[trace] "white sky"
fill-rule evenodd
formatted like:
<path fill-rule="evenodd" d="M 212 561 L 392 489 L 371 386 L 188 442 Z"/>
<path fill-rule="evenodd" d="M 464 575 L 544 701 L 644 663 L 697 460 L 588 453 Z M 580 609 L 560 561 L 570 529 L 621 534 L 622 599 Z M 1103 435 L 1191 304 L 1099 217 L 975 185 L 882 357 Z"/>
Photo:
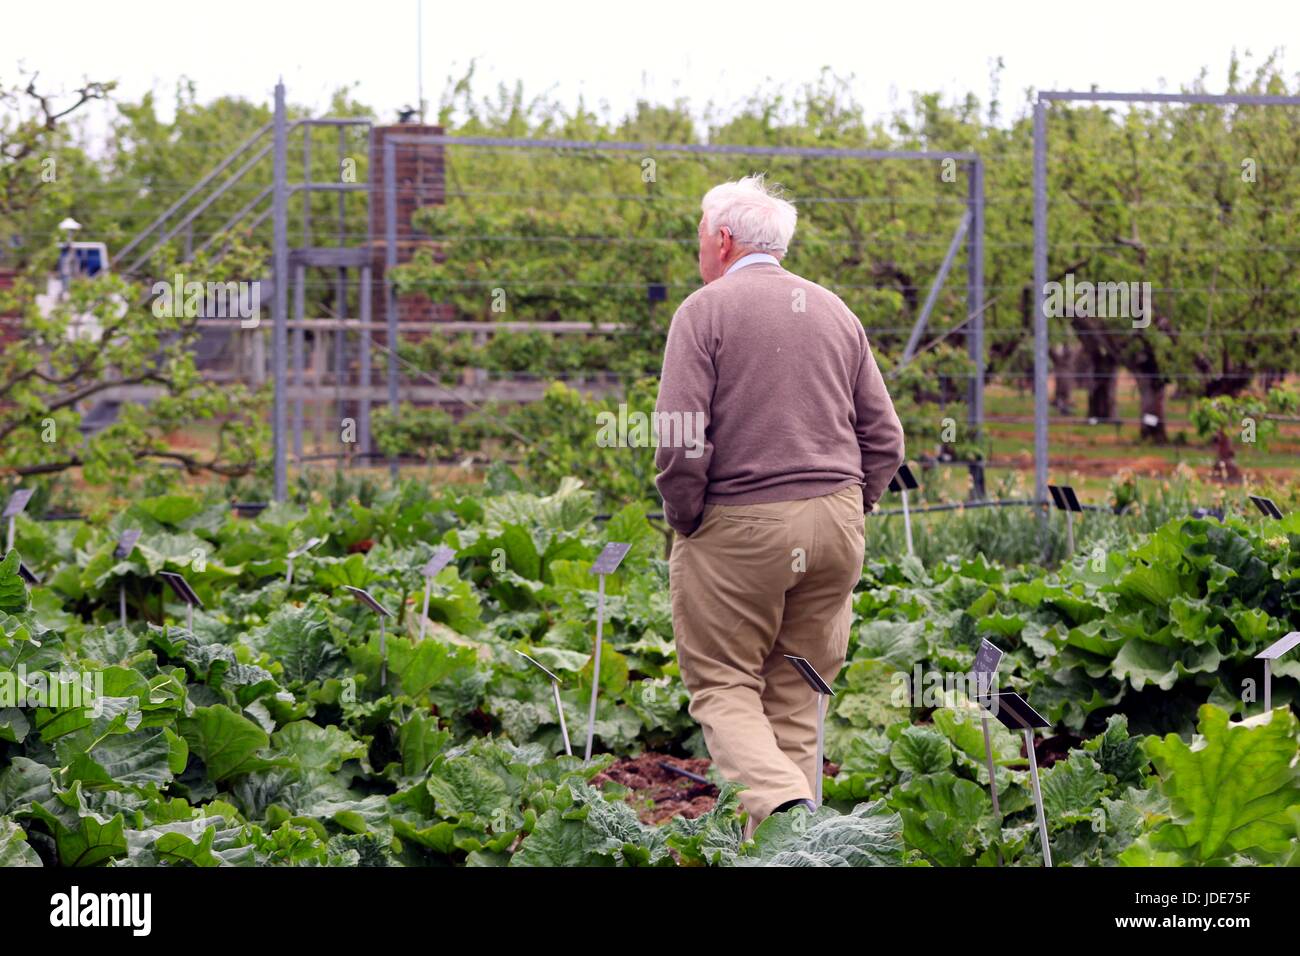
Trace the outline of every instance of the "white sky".
<path fill-rule="evenodd" d="M 814 79 L 823 65 L 854 78 L 855 93 L 871 115 L 885 114 L 914 90 L 988 96 L 991 63 L 1000 55 L 1005 61 L 1001 92 L 1004 113 L 1018 111 L 1025 88 L 1179 89 L 1208 66 L 1210 92 L 1221 92 L 1232 49 L 1262 57 L 1300 34 L 1300 4 L 1294 0 L 1254 0 L 1228 5 L 1200 0 L 1005 0 L 795 0 L 721 4 L 687 0 L 544 2 L 529 0 L 424 0 L 424 84 L 426 100 L 435 105 L 448 80 L 477 58 L 480 94 L 521 79 L 529 96 L 549 92 L 571 105 L 582 95 L 593 109 L 605 104 L 618 116 L 642 97 L 663 101 L 686 95 L 698 108 L 711 101 L 725 111 L 758 87 L 793 86 Z M 229 93 L 268 102 L 277 77 L 283 74 L 291 102 L 323 109 L 332 90 L 349 83 L 383 122 L 416 98 L 416 0 L 220 0 L 216 3 L 179 0 L 58 0 L 52 3 L 7 3 L 0 26 L 0 83 L 14 82 L 19 64 L 40 71 L 53 89 L 72 89 L 82 77 L 119 80 L 119 96 L 133 99 L 152 87 L 169 108 L 177 77 L 193 78 L 201 100 Z M 1300 67 L 1289 55 L 1283 62 L 1293 75 Z"/>

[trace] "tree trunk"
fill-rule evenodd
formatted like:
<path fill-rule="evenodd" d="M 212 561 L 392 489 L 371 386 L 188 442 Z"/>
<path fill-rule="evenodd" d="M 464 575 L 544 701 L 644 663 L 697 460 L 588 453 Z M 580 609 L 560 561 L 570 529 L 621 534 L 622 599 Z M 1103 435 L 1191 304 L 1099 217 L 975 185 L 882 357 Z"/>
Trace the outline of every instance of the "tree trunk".
<path fill-rule="evenodd" d="M 1117 417 L 1117 363 L 1107 354 L 1099 352 L 1091 357 L 1090 376 L 1088 382 L 1088 402 L 1087 417 L 1102 420 L 1110 420 Z"/>
<path fill-rule="evenodd" d="M 1072 394 L 1076 381 L 1075 377 L 1077 364 L 1075 351 L 1067 346 L 1058 346 L 1050 348 L 1050 356 L 1054 378 L 1054 386 L 1052 404 L 1061 415 L 1072 415 Z"/>
<path fill-rule="evenodd" d="M 1217 454 L 1217 459 L 1214 470 L 1216 478 L 1227 483 L 1237 484 L 1241 481 L 1241 471 L 1235 463 L 1235 449 L 1230 438 L 1224 430 L 1220 429 L 1215 436 L 1215 446 Z"/>
<path fill-rule="evenodd" d="M 1137 382 L 1139 390 L 1141 417 L 1140 438 L 1158 444 L 1166 444 L 1168 440 L 1165 418 L 1165 393 L 1167 385 L 1165 380 L 1153 374 L 1154 369 L 1139 368 L 1137 372 Z M 1149 424 L 1148 416 L 1154 416 L 1155 424 Z"/>

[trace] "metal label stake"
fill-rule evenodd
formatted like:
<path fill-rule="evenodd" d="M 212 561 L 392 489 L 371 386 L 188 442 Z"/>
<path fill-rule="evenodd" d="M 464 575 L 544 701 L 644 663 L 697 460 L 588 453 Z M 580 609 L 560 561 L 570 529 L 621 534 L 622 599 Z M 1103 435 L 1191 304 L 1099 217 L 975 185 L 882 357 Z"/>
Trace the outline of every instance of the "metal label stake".
<path fill-rule="evenodd" d="M 385 620 L 393 615 L 367 591 L 359 588 L 344 585 L 344 589 L 350 592 L 358 602 L 368 607 L 378 615 L 380 624 L 380 653 L 381 657 L 380 684 L 381 688 L 386 687 L 387 664 L 386 641 L 386 629 Z"/>
<path fill-rule="evenodd" d="M 140 529 L 128 529 L 121 534 L 114 550 L 114 557 L 119 561 L 128 559 L 133 552 L 141 535 Z M 127 625 L 125 583 L 125 578 L 119 580 L 119 604 L 120 624 L 124 629 Z"/>
<path fill-rule="evenodd" d="M 791 663 L 817 695 L 817 708 L 818 712 L 816 752 L 816 767 L 814 789 L 815 793 L 814 800 L 815 805 L 820 807 L 822 803 L 823 781 L 824 773 L 824 725 L 829 697 L 834 695 L 833 691 L 808 660 L 797 656 L 786 654 L 785 658 Z"/>
<path fill-rule="evenodd" d="M 1293 631 L 1256 655 L 1256 659 L 1261 659 L 1264 663 L 1264 709 L 1266 713 L 1272 711 L 1271 695 L 1272 661 L 1279 658 L 1300 644 L 1300 631 Z"/>
<path fill-rule="evenodd" d="M 605 597 L 605 577 L 615 572 L 631 547 L 630 543 L 611 542 L 607 544 L 591 567 L 589 573 L 598 575 L 598 593 L 596 634 L 593 661 L 593 683 L 590 701 L 585 754 L 584 761 L 590 761 L 594 738 L 594 728 L 600 679 L 600 669 L 601 649 L 603 641 L 603 621 Z"/>
<path fill-rule="evenodd" d="M 433 578 L 455 557 L 455 550 L 442 544 L 433 554 L 422 569 L 422 574 L 425 580 L 425 584 L 420 624 L 419 636 L 422 641 L 426 631 Z"/>
<path fill-rule="evenodd" d="M 300 547 L 291 551 L 287 555 L 287 565 L 285 582 L 286 586 L 291 586 L 293 582 L 294 566 L 295 560 L 317 547 L 325 541 L 327 537 L 313 537 Z"/>
<path fill-rule="evenodd" d="M 995 685 L 997 669 L 1003 656 L 1003 651 L 984 638 L 976 655 L 971 674 L 976 698 L 987 696 L 992 693 Z M 986 765 L 990 779 L 990 792 L 993 811 L 999 825 L 999 837 L 1001 833 L 1002 816 L 1000 809 L 989 723 L 992 717 L 981 710 L 981 720 L 986 756 Z M 997 854 L 999 867 L 1003 862 L 999 838 L 999 846 Z"/>
<path fill-rule="evenodd" d="M 1073 555 L 1075 548 L 1073 522 L 1074 514 L 1083 512 L 1083 508 L 1072 486 L 1066 485 L 1062 486 L 1048 485 L 1048 490 L 1052 498 L 1054 506 L 1065 513 L 1067 540 L 1067 555 Z"/>
<path fill-rule="evenodd" d="M 980 696 L 976 702 L 990 711 L 1007 729 L 1023 731 L 1030 764 L 1032 784 L 1045 867 L 1053 866 L 1034 746 L 1033 729 L 1050 727 L 1050 723 L 1033 709 L 1020 695 L 1012 692 L 1005 692 Z"/>
<path fill-rule="evenodd" d="M 910 515 L 908 491 L 919 488 L 919 484 L 908 465 L 904 463 L 889 483 L 888 490 L 901 493 L 907 549 L 909 555 L 914 555 L 913 536 Z"/>
<path fill-rule="evenodd" d="M 33 490 L 20 488 L 14 492 L 8 501 L 2 515 L 7 521 L 6 553 L 14 549 L 15 541 L 15 525 L 16 517 L 23 512 L 33 494 Z"/>
<path fill-rule="evenodd" d="M 187 629 L 192 638 L 193 635 L 193 624 L 194 606 L 204 606 L 199 598 L 183 575 L 175 572 L 161 571 L 159 575 L 170 587 L 175 594 L 187 606 Z"/>
<path fill-rule="evenodd" d="M 535 659 L 519 650 L 515 651 L 530 664 L 548 677 L 552 687 L 555 707 L 563 739 L 566 755 L 572 756 L 572 752 L 559 690 L 560 678 Z"/>

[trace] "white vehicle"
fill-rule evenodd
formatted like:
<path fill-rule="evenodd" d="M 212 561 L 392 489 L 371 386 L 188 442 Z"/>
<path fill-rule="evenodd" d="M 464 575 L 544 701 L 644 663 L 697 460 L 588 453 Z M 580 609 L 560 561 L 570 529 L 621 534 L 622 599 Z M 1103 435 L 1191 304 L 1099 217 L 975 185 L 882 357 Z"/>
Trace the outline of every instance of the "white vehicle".
<path fill-rule="evenodd" d="M 48 278 L 45 293 L 36 295 L 36 303 L 42 317 L 48 317 L 63 297 L 67 284 L 74 278 L 92 277 L 108 270 L 110 262 L 106 245 L 101 242 L 72 242 L 61 247 L 57 274 Z M 92 314 L 75 315 L 70 322 L 67 335 L 71 339 L 98 341 L 103 332 L 98 318 Z M 125 314 L 127 304 L 123 299 L 119 304 L 119 315 Z"/>

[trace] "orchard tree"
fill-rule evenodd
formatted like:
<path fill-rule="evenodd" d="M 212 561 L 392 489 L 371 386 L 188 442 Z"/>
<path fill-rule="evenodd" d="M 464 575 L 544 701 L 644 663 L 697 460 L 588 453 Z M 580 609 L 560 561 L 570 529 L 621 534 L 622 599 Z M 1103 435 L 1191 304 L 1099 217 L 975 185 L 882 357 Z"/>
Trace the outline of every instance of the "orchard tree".
<path fill-rule="evenodd" d="M 1249 392 L 1234 396 L 1226 395 L 1202 398 L 1193 406 L 1192 421 L 1200 437 L 1212 439 L 1216 453 L 1214 475 L 1221 480 L 1234 483 L 1241 480 L 1240 468 L 1235 463 L 1235 441 L 1262 447 L 1279 433 L 1279 421 L 1294 421 L 1296 412 L 1300 409 L 1300 394 L 1282 387 L 1273 387 L 1264 394 Z"/>
<path fill-rule="evenodd" d="M 148 463 L 172 462 L 186 473 L 244 476 L 264 469 L 266 395 L 255 395 L 242 386 L 206 381 L 195 366 L 194 348 L 198 335 L 197 317 L 156 309 L 140 287 L 111 274 L 73 280 L 69 292 L 50 307 L 38 302 L 37 287 L 29 280 L 19 282 L 0 302 L 0 312 L 15 311 L 21 319 L 19 338 L 0 353 L 0 470 L 21 477 L 53 474 L 81 468 L 84 481 L 123 488 L 147 470 Z M 198 454 L 172 447 L 173 433 L 211 422 L 215 430 L 211 452 Z M 239 256 L 227 257 L 220 270 L 208 270 L 201 264 L 184 268 L 187 281 L 223 280 L 248 273 Z M 117 396 L 120 403 L 116 421 L 88 435 L 83 428 L 84 415 L 97 401 Z M 258 254 L 245 252 L 241 256 L 260 259 Z"/>
<path fill-rule="evenodd" d="M 148 463 L 169 462 L 183 473 L 250 474 L 262 468 L 265 434 L 263 400 L 242 388 L 205 381 L 196 368 L 193 349 L 198 336 L 197 315 L 154 308 L 150 290 L 108 272 L 72 279 L 69 288 L 48 296 L 47 282 L 58 250 L 55 222 L 101 196 L 99 167 L 86 161 L 65 123 L 74 110 L 111 93 L 112 84 L 89 83 L 75 93 L 70 105 L 58 105 L 54 96 L 40 92 L 34 77 L 0 95 L 17 108 L 0 125 L 0 191 L 5 199 L 0 228 L 23 233 L 17 282 L 0 297 L 0 313 L 16 320 L 16 335 L 0 353 L 0 472 L 22 479 L 79 469 L 86 482 L 124 487 L 147 470 Z M 204 259 L 168 270 L 196 282 L 235 280 L 262 273 L 263 252 L 236 241 L 218 267 Z M 210 420 L 215 426 L 214 450 L 200 455 L 172 447 L 171 434 Z M 83 416 L 95 403 L 116 395 L 121 402 L 117 420 L 98 430 L 83 428 Z"/>

